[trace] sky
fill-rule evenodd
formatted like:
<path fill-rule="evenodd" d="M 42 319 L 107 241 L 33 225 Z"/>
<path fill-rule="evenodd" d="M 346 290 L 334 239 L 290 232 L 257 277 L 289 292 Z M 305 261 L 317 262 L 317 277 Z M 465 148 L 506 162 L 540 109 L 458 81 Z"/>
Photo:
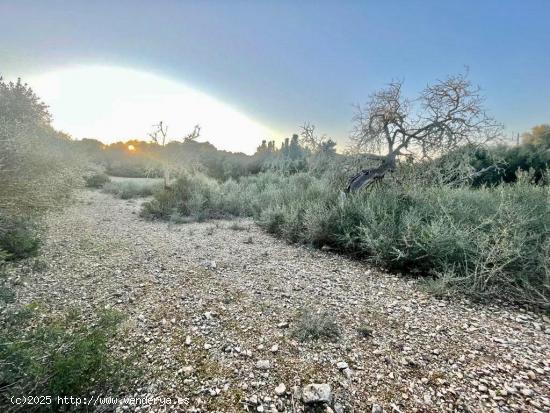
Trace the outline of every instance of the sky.
<path fill-rule="evenodd" d="M 151 125 L 162 118 L 169 126 L 173 139 L 187 134 L 195 123 L 201 123 L 204 139 L 223 149 L 253 152 L 261 139 L 280 139 L 298 131 L 303 122 L 311 122 L 343 146 L 352 127 L 353 105 L 367 101 L 369 94 L 395 79 L 405 81 L 404 92 L 413 98 L 426 84 L 463 71 L 467 65 L 471 80 L 482 88 L 489 112 L 506 127 L 507 137 L 550 120 L 550 0 L 480 0 L 291 1 L 208 1 L 50 1 L 0 0 L 0 74 L 9 80 L 21 75 L 50 105 L 55 125 L 77 138 L 94 137 L 104 141 L 146 137 Z"/>

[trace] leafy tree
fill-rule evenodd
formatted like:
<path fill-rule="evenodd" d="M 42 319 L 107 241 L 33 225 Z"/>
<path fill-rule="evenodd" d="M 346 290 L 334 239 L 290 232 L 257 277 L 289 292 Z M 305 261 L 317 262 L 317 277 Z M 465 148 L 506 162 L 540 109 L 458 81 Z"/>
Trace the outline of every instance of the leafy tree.
<path fill-rule="evenodd" d="M 532 127 L 531 131 L 527 132 L 522 135 L 522 142 L 527 144 L 538 145 L 543 144 L 550 145 L 550 124 L 542 124 Z"/>
<path fill-rule="evenodd" d="M 59 201 L 64 200 L 77 181 L 76 157 L 69 136 L 56 131 L 50 125 L 51 117 L 46 104 L 42 102 L 29 86 L 19 79 L 15 82 L 6 82 L 0 79 L 0 214 L 28 214 L 33 211 L 53 206 Z"/>

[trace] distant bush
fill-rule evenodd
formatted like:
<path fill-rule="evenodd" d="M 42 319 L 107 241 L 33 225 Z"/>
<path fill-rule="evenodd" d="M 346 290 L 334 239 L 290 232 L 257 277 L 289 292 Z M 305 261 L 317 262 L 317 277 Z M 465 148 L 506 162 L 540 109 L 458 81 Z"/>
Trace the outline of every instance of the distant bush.
<path fill-rule="evenodd" d="M 30 257 L 36 255 L 40 244 L 39 232 L 35 223 L 31 220 L 27 218 L 17 218 L 4 216 L 0 215 L 0 252 L 0 262 L 3 260 L 12 260 Z"/>
<path fill-rule="evenodd" d="M 131 199 L 135 198 L 152 196 L 155 193 L 161 190 L 163 186 L 161 182 L 155 181 L 149 183 L 141 182 L 143 183 L 129 182 L 123 182 L 108 182 L 103 187 L 103 192 L 111 194 L 122 199 Z"/>
<path fill-rule="evenodd" d="M 85 182 L 85 186 L 91 188 L 102 188 L 103 186 L 111 181 L 109 177 L 109 176 L 104 173 L 95 173 L 84 177 Z"/>
<path fill-rule="evenodd" d="M 96 322 L 82 322 L 74 311 L 62 318 L 50 319 L 46 322 L 35 320 L 36 306 L 30 306 L 8 315 L 0 331 L 0 362 L 2 366 L 0 373 L 0 406 L 10 407 L 9 395 L 18 394 L 37 395 L 48 395 L 52 397 L 53 404 L 44 410 L 52 408 L 56 411 L 63 408 L 55 404 L 58 397 L 92 394 L 112 394 L 123 381 L 124 375 L 124 363 L 113 358 L 109 345 L 121 320 L 120 314 L 110 311 L 106 311 L 100 314 Z M 39 405 L 29 406 L 25 409 L 37 411 L 45 407 Z M 37 321 L 38 326 L 32 326 Z"/>

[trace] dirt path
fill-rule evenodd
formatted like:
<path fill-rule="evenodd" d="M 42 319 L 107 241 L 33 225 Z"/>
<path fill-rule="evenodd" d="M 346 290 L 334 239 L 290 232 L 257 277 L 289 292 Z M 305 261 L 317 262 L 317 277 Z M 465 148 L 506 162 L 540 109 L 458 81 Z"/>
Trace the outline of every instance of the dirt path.
<path fill-rule="evenodd" d="M 251 221 L 239 221 L 240 229 L 229 221 L 174 225 L 146 222 L 138 218 L 139 203 L 123 201 L 98 192 L 85 191 L 75 205 L 49 218 L 50 229 L 43 251 L 49 269 L 38 273 L 20 270 L 24 282 L 17 290 L 19 302 L 41 301 L 48 310 L 59 312 L 76 305 L 85 313 L 107 306 L 118 309 L 129 317 L 113 351 L 124 352 L 135 347 L 139 352 L 146 373 L 132 394 L 137 395 L 188 397 L 189 407 L 123 407 L 127 411 L 257 411 L 303 411 L 303 406 L 293 388 L 301 388 L 310 382 L 331 384 L 334 399 L 332 410 L 350 412 L 377 411 L 376 404 L 388 411 L 414 412 L 463 411 L 489 412 L 550 411 L 550 324 L 540 316 L 499 307 L 475 305 L 465 301 L 443 302 L 422 291 L 414 282 L 368 269 L 362 264 L 333 254 L 288 244 L 262 233 Z M 302 310 L 325 311 L 335 318 L 343 334 L 338 341 L 298 342 L 292 335 Z M 287 390 L 278 396 L 275 389 L 282 382 Z"/>

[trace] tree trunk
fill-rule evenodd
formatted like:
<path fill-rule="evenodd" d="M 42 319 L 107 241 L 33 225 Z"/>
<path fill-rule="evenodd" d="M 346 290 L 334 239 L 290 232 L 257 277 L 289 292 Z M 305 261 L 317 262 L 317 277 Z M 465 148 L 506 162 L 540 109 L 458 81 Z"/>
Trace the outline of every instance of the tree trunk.
<path fill-rule="evenodd" d="M 376 181 L 381 180 L 387 172 L 394 171 L 396 154 L 391 152 L 382 162 L 382 164 L 376 168 L 364 169 L 350 179 L 345 193 L 356 192 L 361 189 L 369 186 Z"/>
<path fill-rule="evenodd" d="M 170 173 L 169 168 L 165 166 L 164 171 L 164 188 L 167 189 L 169 188 L 170 178 Z"/>

